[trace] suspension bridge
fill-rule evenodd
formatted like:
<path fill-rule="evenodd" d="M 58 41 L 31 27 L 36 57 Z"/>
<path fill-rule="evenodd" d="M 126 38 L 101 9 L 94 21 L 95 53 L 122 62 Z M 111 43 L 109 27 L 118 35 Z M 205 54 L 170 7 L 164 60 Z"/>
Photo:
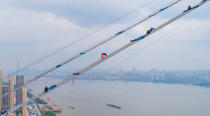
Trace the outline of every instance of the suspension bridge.
<path fill-rule="evenodd" d="M 72 80 L 78 77 L 91 69 L 109 59 L 128 48 L 143 40 L 147 39 L 148 37 L 155 33 L 174 22 L 175 21 L 181 18 L 195 10 L 207 3 L 210 0 L 202 0 L 197 4 L 193 6 L 189 6 L 188 8 L 183 10 L 181 13 L 167 21 L 160 25 L 156 27 L 154 27 L 148 31 L 143 35 L 142 35 L 137 38 L 133 38 L 125 45 L 111 53 L 106 56 L 102 59 L 100 59 L 85 67 L 79 71 L 75 73 L 74 73 L 69 77 L 56 84 L 51 85 L 49 88 L 48 92 L 42 92 L 37 95 L 36 95 L 20 104 L 15 106 L 15 107 L 10 109 L 3 114 L 1 115 L 6 115 L 10 113 L 14 112 L 25 105 L 26 105 L 33 101 L 38 97 L 46 96 L 48 94 L 52 92 L 56 89 L 62 86 Z M 55 66 L 43 73 L 33 78 L 25 83 L 24 86 L 25 86 L 46 75 L 56 70 L 82 56 L 102 45 L 115 38 L 125 33 L 129 30 L 144 22 L 160 13 L 165 11 L 171 7 L 182 1 L 183 0 L 176 0 L 161 8 L 144 18 L 139 20 L 138 22 L 130 26 L 129 27 L 118 32 L 112 36 L 100 42 L 84 51 L 59 64 Z M 56 54 L 66 48 L 74 44 L 68 44 L 68 45 L 63 47 L 63 48 L 57 50 L 51 54 L 42 58 L 43 59 L 38 60 L 30 65 L 27 66 L 27 68 L 31 66 L 41 62 L 41 61 L 46 59 Z M 22 88 L 17 88 L 12 91 L 14 92 Z M 11 93 L 7 93 L 1 96 L 2 97 L 3 97 Z M 25 69 L 24 67 L 23 69 L 19 71 L 24 71 Z M 19 72 L 15 72 L 14 74 L 18 73 Z"/>

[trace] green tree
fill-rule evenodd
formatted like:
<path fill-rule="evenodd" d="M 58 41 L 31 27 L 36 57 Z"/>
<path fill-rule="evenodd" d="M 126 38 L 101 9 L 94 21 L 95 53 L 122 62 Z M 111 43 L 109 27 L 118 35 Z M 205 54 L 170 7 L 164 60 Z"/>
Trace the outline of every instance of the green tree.
<path fill-rule="evenodd" d="M 56 116 L 56 114 L 54 112 L 50 111 L 41 111 L 41 115 L 44 116 Z"/>

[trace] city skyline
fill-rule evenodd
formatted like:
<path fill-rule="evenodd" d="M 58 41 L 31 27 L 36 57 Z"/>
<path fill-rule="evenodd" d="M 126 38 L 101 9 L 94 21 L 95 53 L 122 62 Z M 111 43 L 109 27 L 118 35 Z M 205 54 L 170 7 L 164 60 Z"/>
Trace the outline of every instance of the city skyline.
<path fill-rule="evenodd" d="M 21 91 L 17 90 L 18 91 L 14 91 L 15 84 L 14 82 L 14 78 L 10 77 L 8 77 L 8 83 L 6 84 L 4 83 L 3 85 L 2 72 L 0 69 L 0 95 L 1 97 L 0 102 L 1 100 L 0 104 L 0 108 L 1 112 L 8 110 L 14 107 L 15 105 L 22 103 L 22 102 L 27 100 L 27 91 L 25 87 L 23 87 L 24 80 L 23 76 L 19 76 L 17 75 L 16 87 L 21 87 Z M 23 115 L 21 116 L 28 116 L 27 112 L 29 112 L 25 109 L 27 109 L 25 105 L 22 109 Z M 15 114 L 14 113 L 10 113 L 10 114 L 7 115 L 9 116 L 15 116 Z M 16 92 L 16 96 L 15 94 Z"/>

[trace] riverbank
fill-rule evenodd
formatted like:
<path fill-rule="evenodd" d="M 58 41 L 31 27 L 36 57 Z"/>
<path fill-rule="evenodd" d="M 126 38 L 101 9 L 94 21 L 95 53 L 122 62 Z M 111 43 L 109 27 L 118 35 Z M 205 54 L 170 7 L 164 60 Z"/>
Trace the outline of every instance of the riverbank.
<path fill-rule="evenodd" d="M 56 116 L 56 113 L 60 113 L 62 111 L 61 108 L 54 104 L 48 96 L 48 99 L 46 100 L 42 98 L 41 97 L 37 98 L 34 102 L 36 103 L 36 106 L 38 110 L 38 112 L 41 112 L 38 114 L 41 114 L 41 116 Z M 33 96 L 29 91 L 27 94 L 28 98 L 34 97 Z"/>

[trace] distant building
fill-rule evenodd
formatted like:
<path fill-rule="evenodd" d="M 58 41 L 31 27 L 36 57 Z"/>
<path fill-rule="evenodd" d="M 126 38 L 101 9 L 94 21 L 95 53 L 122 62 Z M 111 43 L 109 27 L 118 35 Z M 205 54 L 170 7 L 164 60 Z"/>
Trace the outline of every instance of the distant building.
<path fill-rule="evenodd" d="M 27 101 L 27 88 L 26 87 L 22 87 L 22 93 L 23 91 L 22 100 L 23 102 Z M 27 104 L 26 106 L 25 104 L 22 108 L 22 116 L 28 116 Z"/>
<path fill-rule="evenodd" d="M 152 76 L 151 77 L 153 82 L 155 80 L 154 73 L 153 69 L 151 72 Z"/>
<path fill-rule="evenodd" d="M 15 98 L 14 95 L 14 78 L 9 78 L 9 108 L 15 107 L 14 106 L 15 103 L 14 98 Z"/>
<path fill-rule="evenodd" d="M 2 109 L 7 110 L 10 108 L 14 107 L 14 92 L 12 92 L 14 88 L 14 79 L 13 78 L 9 78 L 9 85 L 2 85 L 2 89 L 1 87 L 2 93 L 1 91 L 2 95 L 4 95 L 5 95 L 5 96 L 2 97 L 1 102 L 2 100 L 2 106 L 1 104 Z M 6 93 L 10 93 L 8 94 Z M 7 94 L 6 96 L 5 94 Z"/>
<path fill-rule="evenodd" d="M 164 80 L 165 80 L 165 71 L 166 70 L 162 69 L 161 74 L 161 79 Z"/>
<path fill-rule="evenodd" d="M 2 106 L 1 106 L 3 110 L 8 110 L 9 108 L 9 97 L 8 96 L 10 95 L 5 95 L 7 96 L 3 96 L 2 99 Z M 9 92 L 9 87 L 7 85 L 3 85 L 2 88 L 2 93 L 3 95 Z"/>
<path fill-rule="evenodd" d="M 22 94 L 23 96 L 22 88 L 24 84 L 24 76 L 22 75 L 17 75 L 16 78 L 16 87 L 21 89 L 17 89 L 16 92 L 16 105 L 20 104 L 21 102 L 22 104 L 22 96 L 23 98 Z"/>

